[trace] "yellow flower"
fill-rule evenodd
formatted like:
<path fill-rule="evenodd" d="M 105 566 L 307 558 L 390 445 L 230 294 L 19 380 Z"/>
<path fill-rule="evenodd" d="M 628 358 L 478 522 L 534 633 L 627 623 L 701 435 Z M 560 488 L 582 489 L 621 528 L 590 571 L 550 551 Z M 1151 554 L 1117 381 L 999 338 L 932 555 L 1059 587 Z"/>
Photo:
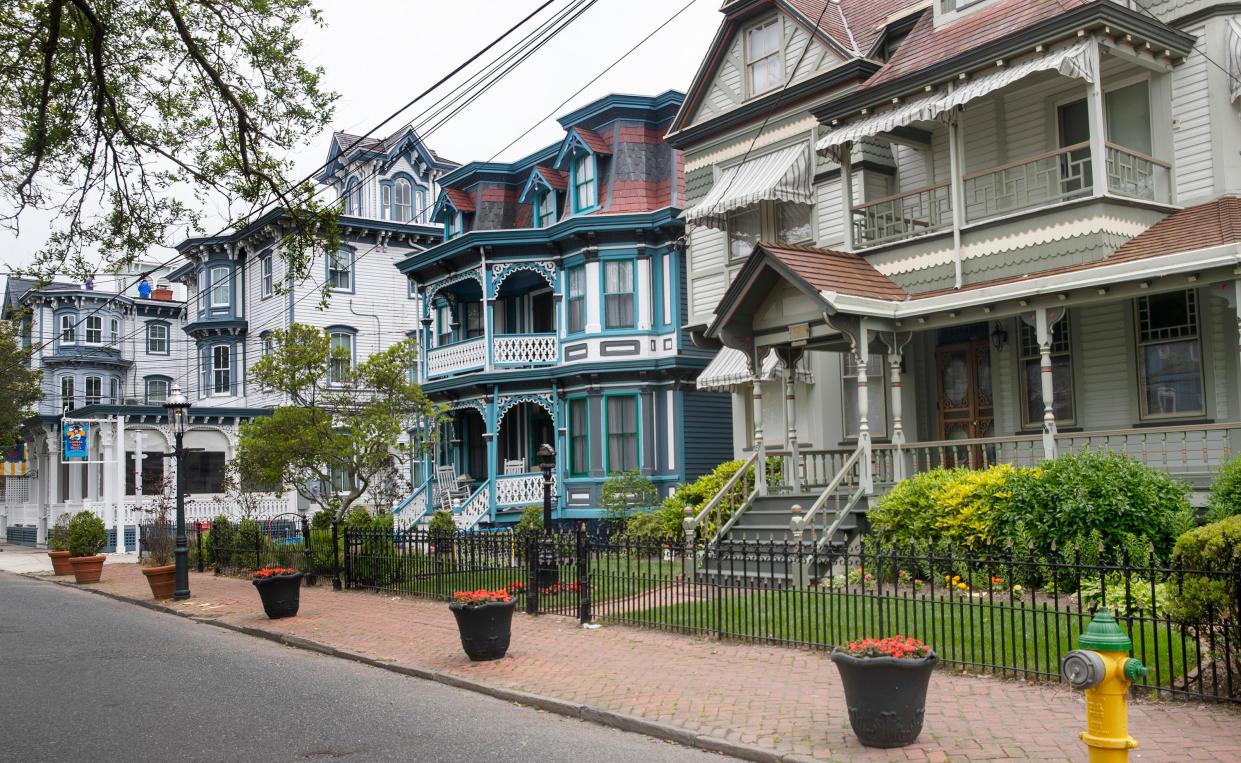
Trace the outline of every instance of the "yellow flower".
<path fill-rule="evenodd" d="M 1021 593 L 1023 589 L 1021 585 L 1017 584 L 1019 585 L 1014 585 L 1012 589 L 1014 593 Z"/>
<path fill-rule="evenodd" d="M 960 576 L 955 574 L 952 578 L 952 583 L 956 583 L 960 581 Z"/>
<path fill-rule="evenodd" d="M 961 582 L 957 584 L 958 589 L 963 590 L 968 590 L 968 586 L 965 582 Z"/>

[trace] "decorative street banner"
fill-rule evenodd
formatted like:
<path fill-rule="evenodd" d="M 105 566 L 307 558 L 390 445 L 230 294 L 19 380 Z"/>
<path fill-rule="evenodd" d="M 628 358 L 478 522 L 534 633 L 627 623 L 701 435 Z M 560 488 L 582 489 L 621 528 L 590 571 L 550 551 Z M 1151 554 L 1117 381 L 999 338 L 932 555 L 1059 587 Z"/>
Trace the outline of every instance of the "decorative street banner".
<path fill-rule="evenodd" d="M 3 454 L 3 458 L 0 462 L 0 475 L 8 477 L 22 477 L 28 474 L 28 464 L 26 460 L 26 443 L 18 441 L 15 446 Z"/>
<path fill-rule="evenodd" d="M 64 424 L 63 435 L 63 452 L 64 460 L 80 460 L 84 461 L 88 459 L 88 447 L 89 423 L 72 422 Z"/>

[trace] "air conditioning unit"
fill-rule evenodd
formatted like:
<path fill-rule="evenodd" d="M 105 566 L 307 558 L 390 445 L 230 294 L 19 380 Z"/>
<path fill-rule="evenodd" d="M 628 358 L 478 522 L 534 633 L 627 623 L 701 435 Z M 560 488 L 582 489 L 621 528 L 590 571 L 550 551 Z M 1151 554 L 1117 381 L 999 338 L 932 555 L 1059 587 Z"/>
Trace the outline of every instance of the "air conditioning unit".
<path fill-rule="evenodd" d="M 124 398 L 124 405 L 130 405 L 135 406 L 144 404 L 142 400 L 137 398 Z"/>

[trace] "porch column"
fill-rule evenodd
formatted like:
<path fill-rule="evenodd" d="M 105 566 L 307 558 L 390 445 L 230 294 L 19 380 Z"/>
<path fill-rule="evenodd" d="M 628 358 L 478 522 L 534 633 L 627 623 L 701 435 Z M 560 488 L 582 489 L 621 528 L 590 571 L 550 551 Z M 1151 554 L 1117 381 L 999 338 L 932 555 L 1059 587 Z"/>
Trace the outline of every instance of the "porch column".
<path fill-rule="evenodd" d="M 1106 114 L 1102 78 L 1099 40 L 1094 36 L 1088 50 L 1093 81 L 1087 84 L 1087 99 L 1093 191 L 1093 195 L 1097 197 L 1106 194 L 1108 187 L 1107 156 L 1106 149 Z"/>
<path fill-rule="evenodd" d="M 105 486 L 110 478 L 113 483 L 113 497 L 116 509 L 117 538 L 116 549 L 117 553 L 126 553 L 126 547 L 124 533 L 126 489 L 125 469 L 126 465 L 125 434 L 125 416 L 117 414 L 115 423 L 116 431 L 115 437 L 114 454 L 115 461 L 105 474 Z M 141 466 L 141 460 L 136 453 L 136 462 Z"/>
<path fill-rule="evenodd" d="M 762 385 L 760 374 L 756 372 L 753 377 L 752 398 L 754 409 L 754 432 L 753 439 L 755 452 L 757 456 L 755 467 L 755 486 L 759 496 L 767 495 L 766 468 L 766 456 L 764 443 L 762 393 Z M 760 364 L 755 363 L 755 369 L 761 368 Z"/>
<path fill-rule="evenodd" d="M 61 510 L 60 472 L 61 468 L 60 441 L 59 432 L 54 429 L 52 433 L 45 435 L 46 451 L 43 462 L 45 468 L 41 473 L 42 479 L 47 485 L 46 499 L 44 503 L 44 511 L 40 512 L 36 530 L 36 543 L 42 547 L 46 545 L 47 533 Z"/>
<path fill-rule="evenodd" d="M 652 266 L 651 257 L 644 247 L 637 259 L 637 330 L 642 331 L 650 330 L 653 322 L 652 283 Z"/>
<path fill-rule="evenodd" d="M 892 442 L 894 447 L 893 480 L 898 483 L 906 478 L 904 455 L 905 434 L 903 428 L 901 389 L 901 367 L 903 360 L 903 353 L 894 349 L 888 356 L 890 378 L 892 421 Z"/>
<path fill-rule="evenodd" d="M 790 463 L 792 470 L 790 485 L 794 493 L 800 492 L 805 482 L 804 465 L 800 458 L 797 427 L 795 386 L 796 378 L 796 365 L 801 356 L 801 351 L 795 347 L 779 352 L 785 367 L 783 378 L 785 411 L 786 441 L 790 456 Z"/>
<path fill-rule="evenodd" d="M 488 273 L 485 253 L 480 257 L 480 276 L 482 289 L 482 308 L 486 349 L 485 370 L 488 372 L 492 371 L 494 362 L 493 352 L 494 340 L 494 302 L 491 289 L 491 280 Z"/>
<path fill-rule="evenodd" d="M 590 333 L 597 333 L 601 330 L 600 315 L 600 304 L 602 289 L 600 262 L 596 257 L 588 259 L 585 264 L 586 286 L 585 302 L 586 316 L 585 332 Z"/>
<path fill-rule="evenodd" d="M 1045 459 L 1056 458 L 1056 442 L 1057 426 L 1055 421 L 1053 372 L 1051 350 L 1054 322 L 1058 316 L 1049 316 L 1049 311 L 1045 308 L 1037 308 L 1035 312 L 1036 335 L 1040 350 L 1040 364 L 1041 392 L 1044 406 L 1042 439 Z"/>
<path fill-rule="evenodd" d="M 858 438 L 859 445 L 862 449 L 860 468 L 860 486 L 868 496 L 873 493 L 872 454 L 872 446 L 868 422 L 869 404 L 867 365 L 869 353 L 868 329 L 861 325 L 854 347 L 854 358 L 857 369 Z"/>
<path fill-rule="evenodd" d="M 838 148 L 841 180 L 841 194 L 843 210 L 842 218 L 843 246 L 844 251 L 853 251 L 855 247 L 852 214 L 853 201 L 852 168 L 851 164 L 852 142 L 847 142 Z"/>
<path fill-rule="evenodd" d="M 486 409 L 485 424 L 488 430 L 483 436 L 486 444 L 487 454 L 487 479 L 490 485 L 488 492 L 489 514 L 489 521 L 494 521 L 496 514 L 496 499 L 497 495 L 494 485 L 496 475 L 500 473 L 498 466 L 498 428 L 499 424 L 498 409 L 498 390 L 485 401 Z"/>
<path fill-rule="evenodd" d="M 950 200 L 953 225 L 954 287 L 959 289 L 963 285 L 961 232 L 965 223 L 963 178 L 964 168 L 961 153 L 961 132 L 957 113 L 953 112 L 948 115 L 948 133 L 950 192 Z"/>

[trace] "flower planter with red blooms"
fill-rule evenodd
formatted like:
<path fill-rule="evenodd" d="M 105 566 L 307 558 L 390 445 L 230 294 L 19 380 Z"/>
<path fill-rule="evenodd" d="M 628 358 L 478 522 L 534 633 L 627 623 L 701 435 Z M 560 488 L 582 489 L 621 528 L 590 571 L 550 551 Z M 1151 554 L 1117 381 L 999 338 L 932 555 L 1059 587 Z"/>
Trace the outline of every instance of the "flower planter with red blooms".
<path fill-rule="evenodd" d="M 272 619 L 276 619 L 295 616 L 298 612 L 300 601 L 300 585 L 303 574 L 292 568 L 271 567 L 258 570 L 252 575 L 252 582 L 258 590 L 267 616 Z"/>
<path fill-rule="evenodd" d="M 916 639 L 899 636 L 880 639 L 866 638 L 835 649 L 830 656 L 839 670 L 844 688 L 850 723 L 860 742 L 865 746 L 884 748 L 900 747 L 914 742 L 922 730 L 927 689 L 937 657 L 930 647 Z"/>
<path fill-rule="evenodd" d="M 481 589 L 474 591 L 459 591 L 454 593 L 454 601 L 449 605 L 456 619 L 463 648 L 469 658 L 474 661 L 497 660 L 505 655 L 510 642 L 511 624 L 516 602 L 506 589 L 492 591 Z"/>

